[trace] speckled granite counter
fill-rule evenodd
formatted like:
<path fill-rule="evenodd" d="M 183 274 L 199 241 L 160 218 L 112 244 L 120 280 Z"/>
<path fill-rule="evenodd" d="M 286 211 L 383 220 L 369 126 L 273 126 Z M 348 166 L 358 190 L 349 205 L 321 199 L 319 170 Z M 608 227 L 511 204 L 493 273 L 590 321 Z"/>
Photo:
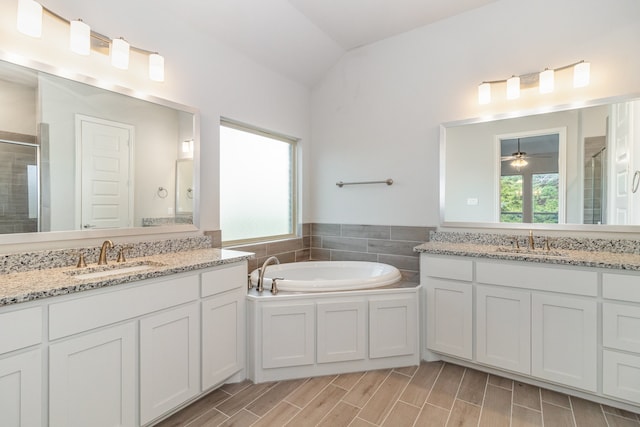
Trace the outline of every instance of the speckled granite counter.
<path fill-rule="evenodd" d="M 431 241 L 413 248 L 416 252 L 433 254 L 463 256 L 481 258 L 485 258 L 514 261 L 521 261 L 539 263 L 568 265 L 584 267 L 592 267 L 625 270 L 631 270 L 640 271 L 640 255 L 631 253 L 620 253 L 600 251 L 568 250 L 570 249 L 553 250 L 547 253 L 543 250 L 530 251 L 523 249 L 518 252 L 505 252 L 512 250 L 507 246 L 468 243 L 436 242 Z"/>
<path fill-rule="evenodd" d="M 208 248 L 153 255 L 131 259 L 125 263 L 116 263 L 112 261 L 109 265 L 98 267 L 91 265 L 83 269 L 78 269 L 74 267 L 63 267 L 12 273 L 0 275 L 0 306 L 8 305 L 61 295 L 128 283 L 145 279 L 154 278 L 227 264 L 252 258 L 252 253 L 212 248 Z M 111 275 L 99 278 L 87 278 L 81 279 L 72 275 L 85 271 L 90 272 L 98 270 L 139 266 L 144 264 L 151 266 L 145 270 Z"/>

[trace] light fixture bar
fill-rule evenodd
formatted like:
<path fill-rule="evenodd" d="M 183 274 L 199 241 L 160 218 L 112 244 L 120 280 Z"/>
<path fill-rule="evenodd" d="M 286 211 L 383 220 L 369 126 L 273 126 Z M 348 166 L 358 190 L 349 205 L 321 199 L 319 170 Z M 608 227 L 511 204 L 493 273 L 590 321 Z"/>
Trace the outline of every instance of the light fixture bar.
<path fill-rule="evenodd" d="M 535 84 L 536 79 L 539 83 L 539 90 L 541 94 L 549 93 L 553 92 L 554 88 L 555 72 L 561 71 L 570 68 L 574 68 L 573 85 L 574 88 L 580 88 L 588 85 L 590 78 L 590 63 L 582 60 L 564 66 L 552 69 L 546 69 L 538 73 L 533 73 L 523 74 L 519 76 L 513 76 L 507 79 L 491 80 L 484 80 L 478 87 L 478 103 L 482 105 L 490 102 L 491 85 L 507 83 L 507 99 L 517 99 L 520 95 L 520 84 L 522 83 L 526 89 L 530 85 Z M 524 81 L 519 81 L 522 77 Z M 489 94 L 487 99 L 487 93 Z"/>
<path fill-rule="evenodd" d="M 17 28 L 21 33 L 34 37 L 41 37 L 42 29 L 42 14 L 44 13 L 70 26 L 70 37 L 69 46 L 71 50 L 79 54 L 88 55 L 91 49 L 91 39 L 96 40 L 110 48 L 110 54 L 112 54 L 114 43 L 120 46 L 116 49 L 121 57 L 117 62 L 119 68 L 128 68 L 128 51 L 134 51 L 142 54 L 149 55 L 149 75 L 151 80 L 158 81 L 164 81 L 164 58 L 154 51 L 132 46 L 128 44 L 126 66 L 124 59 L 124 46 L 119 40 L 125 39 L 112 39 L 93 30 L 81 20 L 71 21 L 49 9 L 34 0 L 18 0 Z M 114 60 L 112 56 L 112 64 Z"/>

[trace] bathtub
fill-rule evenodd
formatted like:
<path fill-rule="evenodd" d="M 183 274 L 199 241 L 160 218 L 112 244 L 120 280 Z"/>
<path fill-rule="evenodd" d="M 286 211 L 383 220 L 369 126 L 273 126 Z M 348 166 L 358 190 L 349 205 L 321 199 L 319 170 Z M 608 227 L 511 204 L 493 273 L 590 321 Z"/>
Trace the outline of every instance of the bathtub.
<path fill-rule="evenodd" d="M 264 288 L 267 292 L 271 287 L 271 278 L 284 278 L 276 283 L 279 291 L 302 292 L 321 292 L 371 289 L 391 285 L 401 280 L 401 274 L 397 268 L 387 264 L 372 262 L 348 261 L 311 261 L 307 262 L 289 263 L 267 266 L 264 278 Z M 250 282 L 256 287 L 259 273 L 257 268 L 251 273 Z"/>

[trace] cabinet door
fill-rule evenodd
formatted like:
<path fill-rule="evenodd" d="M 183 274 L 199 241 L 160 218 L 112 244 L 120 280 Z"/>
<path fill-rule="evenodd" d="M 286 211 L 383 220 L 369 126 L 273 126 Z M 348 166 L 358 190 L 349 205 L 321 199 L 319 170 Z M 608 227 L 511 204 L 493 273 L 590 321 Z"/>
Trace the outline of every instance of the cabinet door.
<path fill-rule="evenodd" d="M 127 323 L 50 345 L 49 351 L 50 361 L 50 391 L 49 395 L 50 427 L 95 427 L 134 426 L 136 409 L 136 364 L 135 327 L 134 323 Z"/>
<path fill-rule="evenodd" d="M 640 404 L 640 355 L 621 353 L 607 350 L 603 350 L 603 393 L 610 396 L 627 400 L 636 404 Z"/>
<path fill-rule="evenodd" d="M 436 352 L 440 352 L 467 359 L 472 359 L 472 283 L 450 281 L 427 278 L 427 348 Z"/>
<path fill-rule="evenodd" d="M 315 307 L 313 303 L 293 305 L 265 305 L 262 309 L 262 368 L 273 368 L 293 366 L 309 365 L 314 363 L 315 355 Z"/>
<path fill-rule="evenodd" d="M 369 302 L 369 336 L 370 340 L 369 357 L 376 358 L 416 354 L 418 345 L 417 326 L 418 322 L 417 313 L 417 303 L 416 296 L 412 295 L 404 297 L 382 298 L 372 298 Z"/>
<path fill-rule="evenodd" d="M 366 303 L 362 301 L 347 301 L 339 302 L 323 302 L 317 304 L 317 363 L 325 363 L 364 359 L 366 355 Z"/>
<path fill-rule="evenodd" d="M 597 384 L 597 302 L 585 300 L 574 297 L 566 297 L 550 295 L 542 295 L 533 293 L 532 298 L 532 375 L 561 384 L 595 392 Z"/>
<path fill-rule="evenodd" d="M 41 350 L 38 349 L 6 358 L 0 360 L 0 407 L 1 425 L 9 427 L 33 427 L 42 425 L 42 403 Z"/>
<path fill-rule="evenodd" d="M 531 316 L 530 303 L 530 293 L 499 288 L 479 286 L 476 289 L 476 358 L 478 362 L 508 370 L 526 374 L 530 374 L 530 356 L 531 352 L 530 335 Z"/>
<path fill-rule="evenodd" d="M 202 389 L 205 390 L 221 383 L 226 379 L 244 368 L 245 362 L 245 293 L 243 289 L 238 291 L 234 291 L 210 298 L 202 303 Z"/>
<path fill-rule="evenodd" d="M 199 393 L 199 314 L 197 302 L 172 309 L 140 320 L 140 410 L 141 424 L 145 424 L 177 406 Z"/>

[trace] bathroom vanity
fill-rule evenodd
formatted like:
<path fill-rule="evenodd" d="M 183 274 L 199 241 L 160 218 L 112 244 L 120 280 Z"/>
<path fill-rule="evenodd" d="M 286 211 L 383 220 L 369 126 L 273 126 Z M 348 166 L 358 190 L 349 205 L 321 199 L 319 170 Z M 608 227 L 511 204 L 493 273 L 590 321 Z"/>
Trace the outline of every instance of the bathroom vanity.
<path fill-rule="evenodd" d="M 423 358 L 430 360 L 441 359 L 468 366 L 608 404 L 636 412 L 640 410 L 640 256 L 629 254 L 608 254 L 600 252 L 566 251 L 561 255 L 498 253 L 491 245 L 473 245 L 438 243 L 427 243 L 416 248 L 421 252 L 421 282 L 425 288 Z"/>
<path fill-rule="evenodd" d="M 146 260 L 164 266 L 128 275 L 115 275 L 107 278 L 77 279 L 69 275 L 70 267 L 11 274 L 5 277 L 8 285 L 2 292 L 8 292 L 16 282 L 22 282 L 29 290 L 23 294 L 25 302 L 10 303 L 21 299 L 0 299 L 6 304 L 0 307 L 0 408 L 3 415 L 3 425 L 37 426 L 133 426 L 148 425 L 199 397 L 237 374 L 244 379 L 245 355 L 245 311 L 247 258 L 252 254 L 214 249 L 203 249 L 153 256 Z M 44 297 L 57 292 L 66 295 Z"/>

